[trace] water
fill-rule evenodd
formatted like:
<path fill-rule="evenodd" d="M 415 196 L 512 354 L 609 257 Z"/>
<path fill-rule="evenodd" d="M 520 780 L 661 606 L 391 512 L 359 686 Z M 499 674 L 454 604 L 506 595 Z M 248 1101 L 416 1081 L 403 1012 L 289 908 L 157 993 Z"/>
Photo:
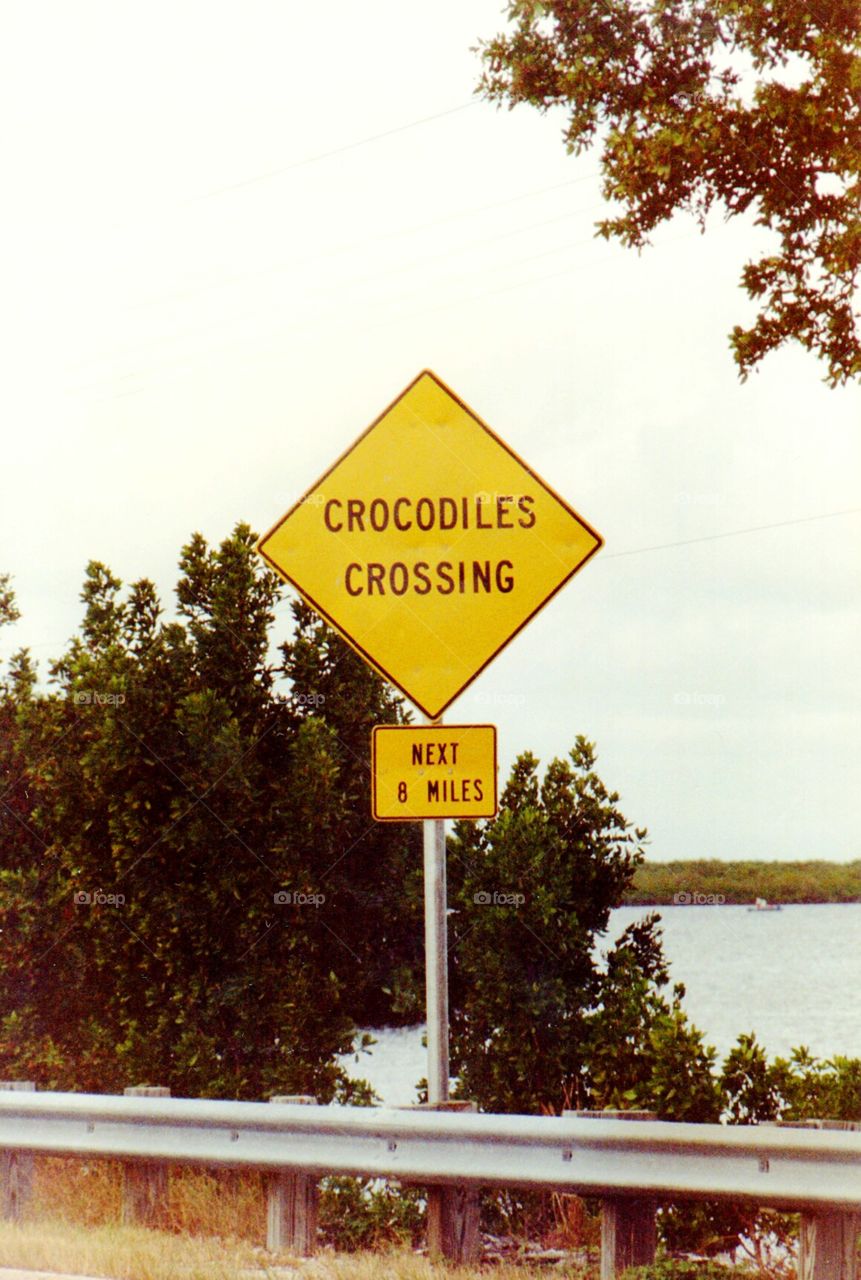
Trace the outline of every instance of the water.
<path fill-rule="evenodd" d="M 665 953 L 670 960 L 671 978 L 686 985 L 685 1007 L 692 1021 L 705 1033 L 705 1039 L 724 1057 L 741 1032 L 755 1031 L 770 1056 L 787 1053 L 802 1043 L 820 1058 L 839 1054 L 861 1058 L 861 904 L 786 905 L 778 912 L 754 912 L 743 906 L 661 908 Z M 642 908 L 623 908 L 613 913 L 612 930 L 616 933 L 647 912 Z"/>
<path fill-rule="evenodd" d="M 351 1076 L 368 1080 L 382 1101 L 393 1106 L 409 1105 L 418 1101 L 416 1085 L 419 1080 L 427 1076 L 427 1050 L 422 1044 L 424 1025 L 376 1030 L 371 1032 L 377 1040 L 371 1055 L 360 1054 L 358 1064 L 353 1055 L 340 1059 Z"/>
<path fill-rule="evenodd" d="M 741 1033 L 754 1031 L 770 1056 L 783 1055 L 802 1043 L 820 1058 L 838 1054 L 861 1058 L 861 903 L 784 906 L 781 911 L 756 913 L 742 906 L 676 906 L 659 908 L 672 981 L 686 985 L 685 1010 L 723 1058 Z M 426 1074 L 426 1053 L 421 1044 L 422 1026 L 373 1032 L 379 1041 L 370 1057 L 344 1059 L 350 1074 L 368 1079 L 385 1102 L 398 1106 L 416 1101 L 415 1083 Z M 626 926 L 655 908 L 627 907 L 612 912 L 608 942 L 617 938 Z"/>

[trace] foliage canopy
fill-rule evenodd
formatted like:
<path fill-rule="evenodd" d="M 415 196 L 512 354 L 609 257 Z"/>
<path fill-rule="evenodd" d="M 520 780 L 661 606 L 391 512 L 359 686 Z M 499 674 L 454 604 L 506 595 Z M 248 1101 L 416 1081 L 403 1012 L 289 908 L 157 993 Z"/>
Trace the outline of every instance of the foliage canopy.
<path fill-rule="evenodd" d="M 671 862 L 645 862 L 637 868 L 633 882 L 625 892 L 624 903 L 643 905 L 667 905 L 680 902 L 707 902 L 710 894 L 719 902 L 743 904 L 765 897 L 770 903 L 817 903 L 861 901 L 861 862 L 840 863 L 824 861 L 788 862 L 728 862 L 711 859 L 691 859 Z"/>
<path fill-rule="evenodd" d="M 548 109 L 560 105 L 569 113 L 564 139 L 569 151 L 580 152 L 601 141 L 604 196 L 623 210 L 599 223 L 599 233 L 640 249 L 655 228 L 678 211 L 693 212 L 703 229 L 710 209 L 721 206 L 728 218 L 748 212 L 777 238 L 775 249 L 743 267 L 742 284 L 759 309 L 751 327 L 735 326 L 729 339 L 742 379 L 768 353 L 793 338 L 825 361 L 832 386 L 861 375 L 861 343 L 856 288 L 861 257 L 861 21 L 856 0 L 769 0 L 512 0 L 508 9 L 512 29 L 480 44 L 485 67 L 480 87 L 491 100 Z"/>
<path fill-rule="evenodd" d="M 655 915 L 626 928 L 601 964 L 600 944 L 608 928 L 611 909 L 618 905 L 640 862 L 646 832 L 632 827 L 619 809 L 619 795 L 608 790 L 595 771 L 595 746 L 579 736 L 567 759 L 551 761 L 540 780 L 537 759 L 528 753 L 518 758 L 504 791 L 497 819 L 483 824 L 459 823 L 449 846 L 450 901 L 453 907 L 450 944 L 452 1055 L 462 1093 L 490 1111 L 557 1111 L 565 1107 L 649 1107 L 676 1119 L 717 1120 L 721 1108 L 711 1070 L 713 1057 L 680 1008 L 681 991 L 669 999 L 662 992 L 669 982 Z"/>
<path fill-rule="evenodd" d="M 115 1090 L 132 1081 L 164 1082 L 177 1094 L 257 1098 L 280 1091 L 367 1102 L 367 1092 L 336 1065 L 360 1026 L 421 1018 L 423 978 L 421 863 L 417 826 L 371 822 L 367 795 L 370 728 L 406 719 L 400 700 L 308 607 L 294 604 L 292 632 L 273 659 L 269 645 L 281 588 L 259 563 L 248 526 L 240 525 L 216 548 L 195 535 L 181 552 L 177 620 L 165 621 L 153 585 L 144 579 L 127 589 L 98 561 L 86 570 L 81 630 L 51 669 L 53 689 L 41 692 L 26 651 L 14 654 L 0 682 L 0 1069 L 7 1078 L 31 1078 L 44 1088 Z M 818 1061 L 804 1049 L 770 1063 L 752 1034 L 742 1036 L 722 1067 L 684 1013 L 682 987 L 671 988 L 656 915 L 637 920 L 600 956 L 610 919 L 642 866 L 645 831 L 633 828 L 596 772 L 594 746 L 580 736 L 569 754 L 544 770 L 528 752 L 515 762 L 494 821 L 457 824 L 449 843 L 452 1062 L 462 1094 L 495 1111 L 559 1111 L 563 1106 L 649 1108 L 668 1119 L 743 1123 L 828 1116 L 861 1118 L 861 1060 Z M 668 1242 L 722 1249 L 758 1229 L 757 1213 L 707 1205 L 696 1218 L 668 1210 L 662 1226 Z M 333 1202 L 355 1231 L 413 1230 L 415 1207 L 384 1198 L 367 1214 L 362 1192 L 334 1186 Z M 8 578 L 0 574 L 0 627 L 19 616 Z"/>
<path fill-rule="evenodd" d="M 325 1100 L 350 1088 L 335 1059 L 353 1044 L 354 1024 L 376 1024 L 394 1015 L 381 955 L 413 956 L 417 931 L 412 904 L 398 889 L 417 860 L 413 830 L 378 826 L 357 798 L 367 766 L 370 722 L 397 722 L 401 706 L 376 676 L 305 608 L 296 607 L 293 634 L 273 663 L 268 642 L 281 588 L 255 555 L 252 532 L 242 524 L 217 548 L 195 534 L 181 554 L 177 621 L 165 621 L 153 585 L 144 579 L 126 590 L 103 564 L 91 562 L 82 591 L 82 629 L 51 670 L 54 691 L 39 693 L 24 655 L 14 660 L 0 698 L 0 972 L 0 1066 L 7 1077 L 35 1079 L 41 1087 L 104 1090 L 143 1080 L 164 1084 L 183 1096 L 263 1097 L 268 1093 L 312 1093 Z M 13 621 L 14 601 L 0 605 Z"/>

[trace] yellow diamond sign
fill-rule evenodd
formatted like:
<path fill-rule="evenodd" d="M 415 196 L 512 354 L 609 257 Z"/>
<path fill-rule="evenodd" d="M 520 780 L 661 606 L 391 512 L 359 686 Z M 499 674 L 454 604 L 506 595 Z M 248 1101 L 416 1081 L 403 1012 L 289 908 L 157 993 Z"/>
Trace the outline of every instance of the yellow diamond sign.
<path fill-rule="evenodd" d="M 258 544 L 259 552 L 357 651 L 429 717 L 434 720 L 601 546 L 602 538 L 430 371 L 423 371 Z"/>

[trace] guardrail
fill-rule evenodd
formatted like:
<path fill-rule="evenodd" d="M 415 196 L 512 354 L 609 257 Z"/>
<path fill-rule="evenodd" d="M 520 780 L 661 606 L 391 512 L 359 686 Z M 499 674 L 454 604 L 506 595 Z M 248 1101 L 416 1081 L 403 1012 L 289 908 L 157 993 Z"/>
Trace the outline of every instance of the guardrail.
<path fill-rule="evenodd" d="M 313 1248 L 314 1186 L 318 1177 L 332 1174 L 390 1178 L 445 1190 L 458 1201 L 460 1219 L 474 1217 L 464 1205 L 470 1189 L 484 1186 L 546 1189 L 602 1197 L 605 1209 L 605 1243 L 602 1273 L 608 1276 L 653 1250 L 655 1200 L 717 1199 L 803 1212 L 801 1273 L 804 1280 L 850 1280 L 861 1203 L 861 1132 L 822 1128 L 698 1125 L 569 1113 L 559 1117 L 476 1114 L 453 1110 L 340 1108 L 310 1105 L 308 1098 L 264 1103 L 177 1099 L 164 1096 L 118 1096 L 27 1092 L 20 1088 L 0 1094 L 0 1149 L 6 1154 L 0 1177 L 23 1186 L 21 1157 L 36 1154 L 120 1159 L 137 1175 L 138 1201 L 146 1205 L 147 1193 L 139 1188 L 170 1163 L 257 1169 L 269 1175 L 270 1222 L 281 1221 L 280 1242 Z M 442 1251 L 469 1256 L 463 1222 Z"/>

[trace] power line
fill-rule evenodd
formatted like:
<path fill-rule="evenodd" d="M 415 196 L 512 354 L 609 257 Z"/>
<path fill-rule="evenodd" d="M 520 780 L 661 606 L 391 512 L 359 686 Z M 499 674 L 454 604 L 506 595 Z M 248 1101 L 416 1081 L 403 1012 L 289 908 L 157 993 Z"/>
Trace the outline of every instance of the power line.
<path fill-rule="evenodd" d="M 618 552 L 613 552 L 602 555 L 597 562 L 613 558 L 619 558 L 728 538 L 782 528 L 849 515 L 861 513 L 861 508 L 852 508 L 839 511 L 792 519 L 773 523 L 717 533 L 661 544 Z"/>
<path fill-rule="evenodd" d="M 553 218 L 454 247 L 449 247 L 410 261 L 398 263 L 384 270 L 378 269 L 369 274 L 348 279 L 339 285 L 339 310 L 343 310 L 343 291 L 348 288 L 359 288 L 383 279 L 401 275 L 442 259 L 447 260 L 454 254 L 467 251 L 477 245 L 491 244 L 553 223 L 565 221 L 586 209 L 579 208 Z M 596 232 L 587 237 L 566 242 L 524 257 L 473 266 L 458 272 L 452 281 L 455 285 L 469 282 L 470 278 L 490 272 L 506 272 L 569 250 L 595 244 Z M 128 348 L 112 353 L 119 357 L 152 348 L 173 346 L 200 333 L 199 326 L 144 342 L 138 341 Z M 470 301 L 480 300 L 488 294 L 503 292 L 533 283 L 532 279 L 469 295 L 466 299 L 454 299 L 428 307 L 423 307 L 414 314 L 425 315 Z M 182 363 L 188 358 L 185 354 L 136 370 L 122 377 L 138 377 Z M 213 350 L 229 350 L 242 339 L 231 339 L 221 343 L 217 340 L 193 354 L 191 358 L 203 356 Z M 286 332 L 305 329 L 309 322 L 306 316 L 287 325 Z M 105 358 L 99 355 L 78 363 L 77 368 L 85 368 Z M 583 263 L 576 263 L 552 274 L 552 278 L 567 271 L 584 269 Z M 372 304 L 388 308 L 400 299 L 387 297 Z M 85 385 L 91 387 L 116 379 L 116 375 L 107 375 Z M 243 313 L 243 317 L 261 314 L 259 307 L 253 304 Z M 412 289 L 405 300 L 409 303 L 416 291 Z M 271 269 L 267 269 L 262 275 L 272 275 Z M 546 279 L 547 275 L 537 277 L 538 281 Z M 291 263 L 284 270 L 295 269 Z M 315 318 L 324 320 L 325 314 Z M 586 265 L 600 265 L 593 262 Z"/>
<path fill-rule="evenodd" d="M 599 565 L 609 559 L 620 558 L 729 538 L 835 518 L 855 514 L 861 514 L 861 508 L 851 508 L 838 511 L 791 519 L 773 523 L 728 531 L 618 552 L 601 553 L 594 562 Z M 287 595 L 274 607 L 273 612 L 277 614 L 278 610 L 291 603 L 292 596 Z"/>
<path fill-rule="evenodd" d="M 291 171 L 381 140 L 466 110 L 478 104 L 477 98 L 468 102 L 403 124 L 381 132 L 279 167 L 190 197 L 173 206 L 173 210 L 191 207 L 224 194 L 266 181 Z M 137 217 L 131 221 L 115 224 L 109 231 L 120 232 L 139 225 L 141 218 Z"/>
<path fill-rule="evenodd" d="M 601 175 L 596 171 L 557 183 L 529 190 L 505 199 L 444 214 L 431 220 L 361 238 L 307 258 L 275 263 L 199 285 L 193 285 L 177 291 L 152 296 L 129 306 L 133 310 L 149 307 L 219 289 L 240 286 L 249 279 L 265 278 L 314 262 L 323 261 L 373 243 L 388 242 L 433 229 L 442 224 L 471 217 L 505 207 L 577 184 L 597 179 Z M 529 224 L 517 230 L 527 231 L 548 223 Z M 572 210 L 560 219 L 585 211 L 585 206 Z M 516 230 L 504 233 L 505 236 L 516 234 Z"/>
<path fill-rule="evenodd" d="M 478 99 L 473 99 L 468 102 L 351 142 L 343 145 L 259 174 L 219 187 L 194 198 L 190 203 L 208 199 L 266 181 L 292 171 L 373 143 L 461 112 L 477 105 Z"/>

